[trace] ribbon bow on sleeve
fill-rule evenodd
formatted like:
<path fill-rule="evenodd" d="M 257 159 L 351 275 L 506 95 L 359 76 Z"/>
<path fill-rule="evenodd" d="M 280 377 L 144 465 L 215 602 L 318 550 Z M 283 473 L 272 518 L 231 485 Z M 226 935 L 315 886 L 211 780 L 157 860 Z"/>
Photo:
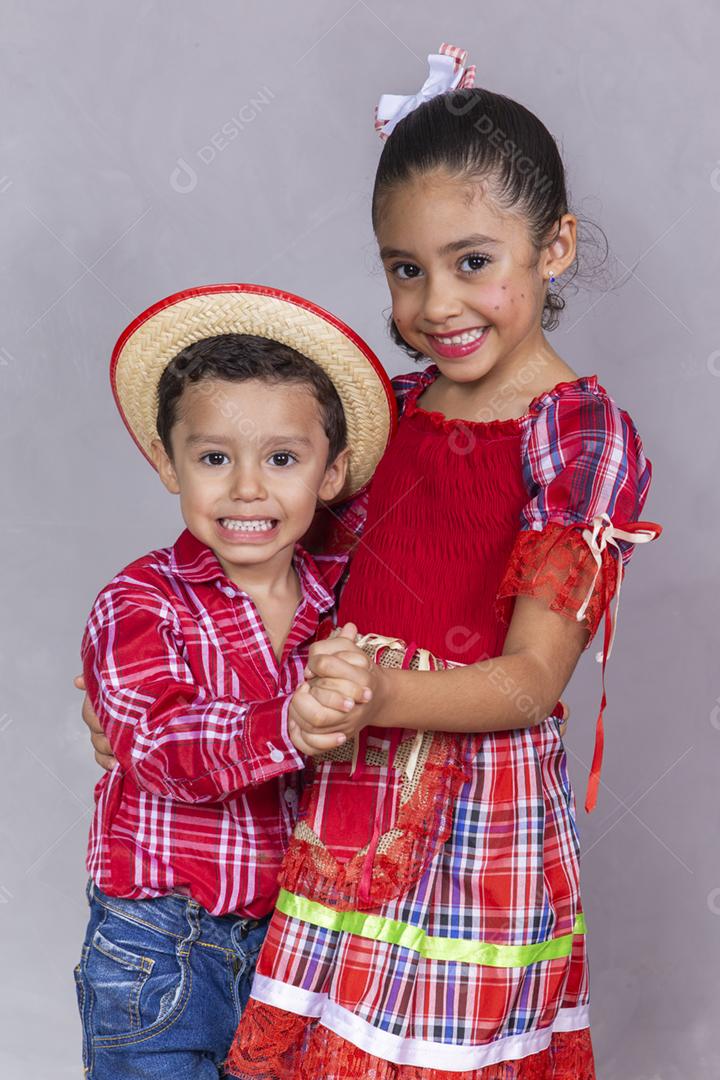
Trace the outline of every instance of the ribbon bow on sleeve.
<path fill-rule="evenodd" d="M 605 612 L 603 651 L 596 654 L 596 660 L 602 663 L 602 699 L 596 727 L 595 745 L 584 810 L 589 813 L 594 809 L 597 802 L 604 745 L 603 715 L 607 702 L 605 686 L 605 674 L 607 661 L 611 653 L 617 624 L 623 571 L 623 559 L 619 541 L 635 544 L 649 543 L 660 536 L 663 527 L 652 522 L 631 522 L 616 527 L 609 516 L 605 513 L 593 519 L 591 528 L 585 528 L 582 534 L 596 562 L 596 570 L 585 599 L 576 615 L 577 621 L 583 621 L 602 567 L 602 555 L 609 545 L 617 550 L 617 585 L 613 619 L 612 601 L 608 602 Z"/>
<path fill-rule="evenodd" d="M 473 88 L 475 76 L 475 66 L 465 67 L 468 52 L 444 42 L 437 53 L 428 55 L 429 74 L 424 84 L 416 94 L 408 96 L 385 94 L 381 96 L 375 111 L 375 128 L 382 140 L 387 139 L 398 122 L 421 104 L 439 95 L 458 89 Z"/>

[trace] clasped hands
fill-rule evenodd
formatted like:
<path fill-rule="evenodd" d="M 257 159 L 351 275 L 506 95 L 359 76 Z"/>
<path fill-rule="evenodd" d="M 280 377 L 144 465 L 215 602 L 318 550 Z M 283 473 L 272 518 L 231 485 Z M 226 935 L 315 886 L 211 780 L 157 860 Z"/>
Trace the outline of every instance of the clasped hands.
<path fill-rule="evenodd" d="M 331 637 L 311 644 L 305 672 L 305 680 L 294 693 L 288 715 L 289 733 L 294 745 L 301 753 L 312 756 L 336 748 L 362 728 L 378 722 L 378 707 L 382 681 L 382 671 L 355 643 L 358 628 L 350 622 Z"/>
<path fill-rule="evenodd" d="M 377 724 L 380 676 L 381 671 L 355 643 L 358 628 L 348 623 L 340 632 L 324 641 L 315 642 L 310 648 L 304 681 L 294 693 L 288 713 L 289 734 L 296 748 L 305 755 L 312 756 L 340 746 L 359 729 L 369 724 Z M 86 694 L 82 706 L 82 717 L 90 732 L 96 760 L 103 769 L 110 771 L 117 763 L 110 744 Z M 78 689 L 85 690 L 85 679 L 80 675 L 73 680 Z"/>

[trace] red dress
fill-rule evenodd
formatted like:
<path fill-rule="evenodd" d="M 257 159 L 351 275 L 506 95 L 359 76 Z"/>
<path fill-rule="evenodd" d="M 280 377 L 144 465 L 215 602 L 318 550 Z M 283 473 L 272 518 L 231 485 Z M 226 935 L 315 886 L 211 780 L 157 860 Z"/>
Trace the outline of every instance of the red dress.
<path fill-rule="evenodd" d="M 283 869 L 280 898 L 259 961 L 251 998 L 226 1065 L 230 1074 L 241 1078 L 424 1080 L 593 1080 L 584 925 L 579 893 L 578 842 L 573 799 L 558 722 L 550 717 L 523 729 L 452 737 L 435 759 L 435 774 L 453 775 L 442 789 L 435 780 L 433 812 L 421 806 L 411 844 L 390 844 L 379 862 L 372 897 L 362 896 L 360 862 L 343 849 L 343 834 L 365 827 L 368 842 L 374 815 L 352 812 L 374 797 L 398 805 L 391 759 L 379 757 L 375 786 L 364 777 L 360 788 L 346 761 L 319 761 L 305 795 L 301 819 Z M 514 595 L 534 595 L 573 618 L 583 606 L 585 623 L 593 634 L 616 586 L 619 558 L 629 558 L 631 540 L 601 550 L 598 563 L 583 528 L 604 514 L 617 524 L 636 520 L 647 493 L 651 471 L 631 419 L 614 404 L 594 377 L 564 383 L 534 401 L 523 418 L 487 423 L 447 420 L 418 406 L 417 397 L 439 373 L 434 368 L 394 381 L 405 401 L 401 423 L 372 481 L 365 526 L 341 603 L 340 622 L 355 621 L 361 630 L 417 642 L 445 661 L 464 664 L 501 655 Z M 410 836 L 415 793 L 400 811 L 401 835 Z M 378 728 L 376 754 L 392 733 Z"/>

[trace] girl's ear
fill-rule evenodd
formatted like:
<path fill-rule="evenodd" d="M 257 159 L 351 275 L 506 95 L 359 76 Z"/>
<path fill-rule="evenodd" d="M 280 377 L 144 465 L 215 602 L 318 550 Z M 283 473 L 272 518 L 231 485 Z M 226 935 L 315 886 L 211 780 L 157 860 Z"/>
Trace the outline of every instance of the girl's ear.
<path fill-rule="evenodd" d="M 542 267 L 543 277 L 548 278 L 551 274 L 556 278 L 573 263 L 576 254 L 577 238 L 577 219 L 573 214 L 567 213 L 560 218 L 559 227 L 545 250 L 544 261 Z"/>
<path fill-rule="evenodd" d="M 180 488 L 174 466 L 160 439 L 154 439 L 151 444 L 151 453 L 152 459 L 163 483 L 167 490 L 174 494 L 180 494 Z"/>
<path fill-rule="evenodd" d="M 344 448 L 327 467 L 318 493 L 318 498 L 327 502 L 335 498 L 343 488 L 347 473 L 350 452 L 349 448 Z"/>

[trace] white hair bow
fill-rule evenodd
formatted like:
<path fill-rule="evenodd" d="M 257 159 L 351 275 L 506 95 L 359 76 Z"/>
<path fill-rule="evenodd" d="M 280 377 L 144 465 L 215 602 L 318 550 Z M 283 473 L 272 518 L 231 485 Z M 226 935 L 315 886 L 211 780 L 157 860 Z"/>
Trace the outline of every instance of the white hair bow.
<path fill-rule="evenodd" d="M 473 87 L 475 78 L 475 66 L 465 67 L 468 51 L 443 42 L 438 53 L 428 55 L 429 74 L 424 84 L 416 94 L 409 96 L 386 94 L 382 95 L 375 110 L 375 127 L 381 139 L 386 140 L 394 129 L 396 124 L 422 103 L 442 94 L 458 89 L 465 89 Z"/>

